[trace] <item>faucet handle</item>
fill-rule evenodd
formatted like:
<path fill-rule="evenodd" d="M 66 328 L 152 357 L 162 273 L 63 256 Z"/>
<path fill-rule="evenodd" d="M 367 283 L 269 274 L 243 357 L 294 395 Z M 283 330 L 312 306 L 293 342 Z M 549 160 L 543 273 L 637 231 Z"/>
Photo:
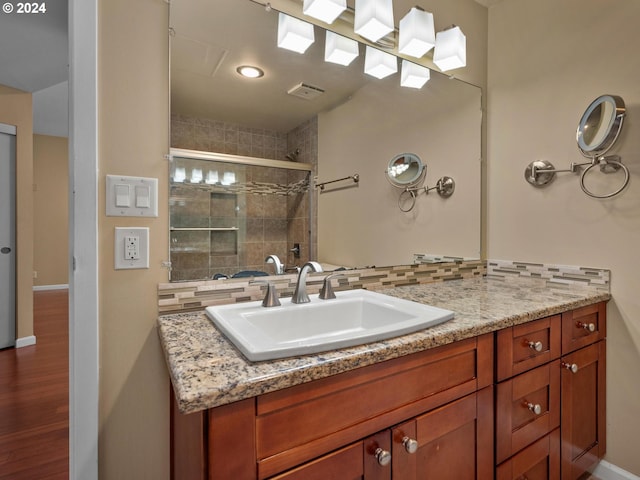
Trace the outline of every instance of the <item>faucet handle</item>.
<path fill-rule="evenodd" d="M 265 280 L 253 280 L 249 283 L 256 284 L 262 284 L 266 285 L 266 293 L 264 298 L 262 302 L 262 307 L 273 307 L 281 305 L 278 294 L 277 289 L 273 283 L 269 281 Z"/>
<path fill-rule="evenodd" d="M 346 275 L 342 273 L 335 273 L 329 275 L 325 277 L 322 288 L 319 294 L 319 298 L 324 300 L 331 299 L 335 299 L 336 297 L 331 284 L 331 278 L 346 277 Z"/>

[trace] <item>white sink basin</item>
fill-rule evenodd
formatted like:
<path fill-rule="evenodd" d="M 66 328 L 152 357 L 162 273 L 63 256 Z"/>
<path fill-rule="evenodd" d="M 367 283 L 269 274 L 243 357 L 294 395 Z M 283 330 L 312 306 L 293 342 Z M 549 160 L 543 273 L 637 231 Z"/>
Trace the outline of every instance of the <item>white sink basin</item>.
<path fill-rule="evenodd" d="M 413 302 L 366 290 L 352 290 L 336 293 L 337 299 L 322 300 L 316 295 L 310 295 L 311 303 L 294 304 L 288 299 L 281 299 L 282 306 L 266 308 L 262 306 L 260 301 L 208 307 L 205 312 L 213 322 L 250 361 L 260 361 L 315 353 L 387 339 L 431 327 L 452 319 L 455 315 L 452 311 Z"/>

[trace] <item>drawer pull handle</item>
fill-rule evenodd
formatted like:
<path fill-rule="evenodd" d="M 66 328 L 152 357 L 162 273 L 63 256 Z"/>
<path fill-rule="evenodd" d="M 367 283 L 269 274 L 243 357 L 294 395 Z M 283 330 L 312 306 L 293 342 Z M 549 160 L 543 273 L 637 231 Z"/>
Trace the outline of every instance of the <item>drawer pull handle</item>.
<path fill-rule="evenodd" d="M 374 455 L 376 458 L 379 465 L 384 466 L 388 465 L 390 463 L 391 459 L 391 453 L 379 447 L 375 450 Z"/>
<path fill-rule="evenodd" d="M 537 404 L 533 404 L 528 402 L 526 402 L 526 406 L 530 411 L 536 415 L 540 415 L 542 412 L 542 410 L 541 405 Z"/>
<path fill-rule="evenodd" d="M 407 436 L 406 436 L 402 438 L 402 444 L 407 452 L 411 454 L 415 453 L 418 449 L 418 441 Z"/>
<path fill-rule="evenodd" d="M 576 363 L 570 364 L 562 362 L 561 366 L 564 368 L 565 368 L 575 374 L 576 373 L 578 372 L 579 368 Z"/>
<path fill-rule="evenodd" d="M 542 342 L 538 341 L 537 342 L 529 341 L 528 343 L 527 341 L 527 346 L 531 349 L 537 352 L 541 352 L 543 350 L 543 346 Z"/>
<path fill-rule="evenodd" d="M 595 324 L 591 323 L 586 324 L 581 322 L 577 322 L 576 325 L 577 328 L 581 328 L 586 330 L 590 332 L 594 332 L 596 329 L 596 328 Z"/>

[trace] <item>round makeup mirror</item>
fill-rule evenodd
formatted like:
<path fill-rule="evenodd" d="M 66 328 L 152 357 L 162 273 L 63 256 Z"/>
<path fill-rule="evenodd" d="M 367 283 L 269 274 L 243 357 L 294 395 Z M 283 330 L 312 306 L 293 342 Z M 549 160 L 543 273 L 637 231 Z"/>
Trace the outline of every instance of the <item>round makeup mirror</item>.
<path fill-rule="evenodd" d="M 577 141 L 579 149 L 585 157 L 594 158 L 601 156 L 611 148 L 617 139 L 622 128 L 623 121 L 625 114 L 625 104 L 621 97 L 613 95 L 602 95 L 592 102 L 584 113 L 580 121 L 577 131 Z"/>
<path fill-rule="evenodd" d="M 423 180 L 426 174 L 426 166 L 416 154 L 408 153 L 404 153 L 395 156 L 390 160 L 386 172 L 387 178 L 392 185 L 401 188 L 409 188 L 417 185 Z"/>

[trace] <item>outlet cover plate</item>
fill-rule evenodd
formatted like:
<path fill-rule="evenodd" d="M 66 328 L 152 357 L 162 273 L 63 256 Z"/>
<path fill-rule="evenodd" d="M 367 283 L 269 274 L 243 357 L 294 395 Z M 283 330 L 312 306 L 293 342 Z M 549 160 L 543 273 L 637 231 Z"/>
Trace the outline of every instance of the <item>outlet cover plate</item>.
<path fill-rule="evenodd" d="M 142 269 L 149 268 L 149 227 L 115 227 L 114 254 L 114 267 L 116 270 L 121 269 Z M 129 237 L 138 237 L 138 259 L 126 259 L 126 248 L 125 243 Z"/>

